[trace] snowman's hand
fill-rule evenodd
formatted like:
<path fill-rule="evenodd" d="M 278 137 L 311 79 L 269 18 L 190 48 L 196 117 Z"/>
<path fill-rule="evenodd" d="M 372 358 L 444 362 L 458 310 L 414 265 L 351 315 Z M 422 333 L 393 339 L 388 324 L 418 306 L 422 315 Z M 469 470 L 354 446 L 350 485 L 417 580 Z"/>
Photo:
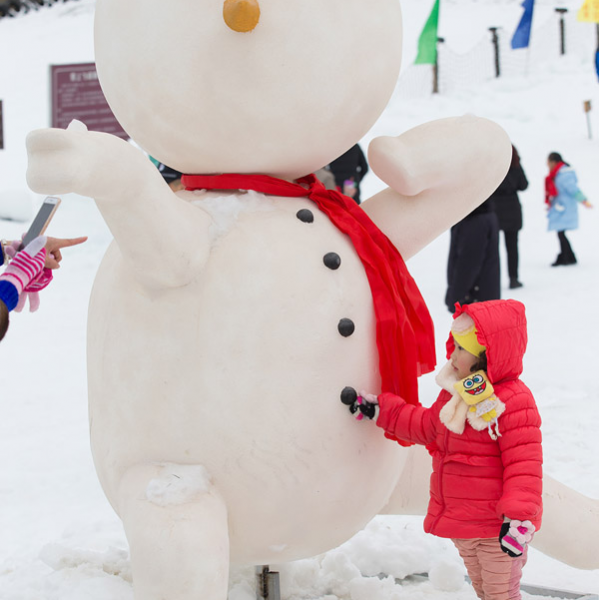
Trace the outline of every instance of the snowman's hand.
<path fill-rule="evenodd" d="M 512 149 L 508 136 L 498 125 L 486 119 L 467 116 L 434 121 L 414 128 L 397 137 L 380 137 L 373 140 L 369 148 L 369 163 L 372 169 L 389 187 L 364 203 L 364 210 L 389 238 L 407 260 L 428 243 L 468 214 L 491 195 L 504 178 L 510 164 Z"/>
<path fill-rule="evenodd" d="M 83 123 L 75 121 L 66 129 L 46 129 L 36 130 L 27 135 L 26 144 L 29 161 L 26 180 L 33 191 L 44 194 L 61 194 L 73 192 L 82 195 L 97 198 L 118 197 L 135 180 L 143 181 L 149 172 L 155 169 L 151 162 L 136 148 L 117 137 L 106 133 L 89 132 Z"/>
<path fill-rule="evenodd" d="M 66 130 L 54 129 L 37 130 L 29 134 L 26 142 L 30 160 L 26 178 L 32 190 L 46 194 L 60 194 L 72 192 L 94 198 L 119 247 L 123 257 L 130 265 L 137 280 L 151 288 L 179 287 L 185 285 L 195 278 L 203 268 L 209 253 L 210 241 L 208 233 L 212 221 L 208 214 L 177 196 L 167 185 L 156 167 L 139 149 L 115 136 L 97 132 L 90 132 L 81 124 Z"/>
<path fill-rule="evenodd" d="M 419 161 L 417 156 L 413 156 L 408 142 L 400 137 L 383 136 L 373 139 L 369 147 L 369 163 L 374 173 L 395 191 L 406 196 L 414 196 L 423 191 L 430 182 L 430 178 L 426 177 L 425 171 L 431 167 L 424 161 Z"/>
<path fill-rule="evenodd" d="M 27 173 L 27 181 L 31 189 L 37 193 L 60 194 L 76 191 L 80 186 L 85 177 L 83 169 L 81 147 L 83 145 L 81 136 L 61 129 L 43 129 L 31 132 L 27 137 L 26 144 L 29 161 Z"/>
<path fill-rule="evenodd" d="M 407 131 L 398 137 L 380 137 L 373 140 L 369 147 L 369 162 L 374 172 L 394 190 L 405 196 L 415 196 L 423 192 L 436 190 L 440 192 L 453 190 L 481 179 L 480 202 L 488 197 L 483 189 L 487 187 L 494 191 L 505 175 L 511 158 L 510 143 L 505 131 L 489 120 L 468 115 L 463 117 L 442 119 L 424 124 Z"/>

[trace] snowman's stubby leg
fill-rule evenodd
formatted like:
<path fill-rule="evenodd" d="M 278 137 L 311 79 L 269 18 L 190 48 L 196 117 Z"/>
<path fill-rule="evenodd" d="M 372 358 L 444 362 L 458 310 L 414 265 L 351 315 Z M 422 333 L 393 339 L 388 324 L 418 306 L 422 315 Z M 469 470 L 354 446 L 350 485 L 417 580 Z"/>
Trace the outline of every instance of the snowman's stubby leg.
<path fill-rule="evenodd" d="M 27 138 L 27 148 L 29 159 L 27 181 L 33 191 L 44 194 L 76 193 L 94 198 L 126 261 L 130 265 L 131 276 L 149 288 L 179 287 L 187 284 L 201 272 L 210 251 L 209 228 L 213 220 L 207 213 L 183 200 L 170 190 L 157 169 L 143 152 L 113 135 L 88 131 L 82 126 L 74 129 L 47 129 L 32 131 Z"/>
<path fill-rule="evenodd" d="M 202 467 L 167 464 L 163 465 L 143 465 L 132 468 L 125 474 L 119 489 L 119 512 L 123 522 L 130 547 L 134 594 L 136 600 L 226 600 L 229 568 L 229 540 L 226 505 L 214 486 L 202 474 Z"/>
<path fill-rule="evenodd" d="M 531 545 L 545 554 L 573 567 L 581 569 L 599 569 L 599 500 L 586 497 L 549 476 L 544 474 L 543 481 L 543 520 L 541 529 L 535 534 Z"/>
<path fill-rule="evenodd" d="M 543 520 L 541 529 L 535 535 L 531 545 L 543 553 L 570 566 L 581 569 L 599 569 L 599 500 L 587 497 L 579 493 L 545 474 L 543 478 Z M 432 469 L 431 457 L 423 446 L 414 446 L 409 448 L 409 454 L 397 484 L 387 504 L 379 513 L 384 514 L 402 514 L 425 515 L 429 497 L 429 482 Z"/>
<path fill-rule="evenodd" d="M 405 259 L 409 258 L 487 199 L 503 180 L 508 169 L 512 154 L 511 143 L 506 133 L 496 124 L 488 120 L 471 116 L 433 121 L 414 128 L 397 137 L 380 137 L 373 140 L 369 147 L 369 162 L 373 171 L 390 187 L 369 199 L 363 205 L 364 210 L 394 244 Z"/>
<path fill-rule="evenodd" d="M 379 514 L 414 515 L 425 515 L 428 507 L 430 478 L 432 467 L 431 458 L 428 452 L 423 446 L 416 445 L 406 449 L 398 449 L 398 451 L 408 452 L 408 456 L 403 467 L 401 474 L 388 502 Z"/>

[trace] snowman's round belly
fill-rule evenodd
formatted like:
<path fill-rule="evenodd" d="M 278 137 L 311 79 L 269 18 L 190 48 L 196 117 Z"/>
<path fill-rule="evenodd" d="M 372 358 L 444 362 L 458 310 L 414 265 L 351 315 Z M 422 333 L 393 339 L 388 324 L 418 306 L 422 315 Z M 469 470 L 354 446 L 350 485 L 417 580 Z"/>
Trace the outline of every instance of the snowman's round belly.
<path fill-rule="evenodd" d="M 146 292 L 132 280 L 117 251 L 108 256 L 99 275 L 91 305 L 89 362 L 91 431 L 94 457 L 104 489 L 116 507 L 119 481 L 128 468 L 139 463 L 162 462 L 204 465 L 228 505 L 232 556 L 242 562 L 269 562 L 309 555 L 342 542 L 383 506 L 399 473 L 403 457 L 400 450 L 386 440 L 373 423 L 357 423 L 339 399 L 344 388 L 378 390 L 379 381 L 372 300 L 363 268 L 349 241 L 307 202 L 287 200 L 292 208 L 243 218 L 214 248 L 203 273 L 187 287 L 163 292 Z M 309 224 L 295 216 L 299 209 L 309 206 L 315 220 Z"/>

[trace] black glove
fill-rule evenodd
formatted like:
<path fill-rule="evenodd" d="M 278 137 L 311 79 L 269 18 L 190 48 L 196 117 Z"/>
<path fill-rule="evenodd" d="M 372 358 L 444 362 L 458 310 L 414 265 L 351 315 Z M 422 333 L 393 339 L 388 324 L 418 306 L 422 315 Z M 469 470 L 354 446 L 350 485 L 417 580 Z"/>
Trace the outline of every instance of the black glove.
<path fill-rule="evenodd" d="M 359 410 L 357 411 L 355 416 L 357 420 L 362 420 L 365 418 L 371 420 L 375 420 L 378 418 L 379 410 L 378 399 L 376 395 L 363 392 L 361 394 L 358 398 L 356 403 Z"/>

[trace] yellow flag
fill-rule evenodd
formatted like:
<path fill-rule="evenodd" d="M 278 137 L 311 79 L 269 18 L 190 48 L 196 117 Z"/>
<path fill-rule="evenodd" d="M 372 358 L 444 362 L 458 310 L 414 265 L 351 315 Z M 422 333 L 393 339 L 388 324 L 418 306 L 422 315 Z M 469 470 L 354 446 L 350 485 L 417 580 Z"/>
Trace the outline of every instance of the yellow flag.
<path fill-rule="evenodd" d="M 577 18 L 578 21 L 599 23 L 599 0 L 586 0 L 578 13 Z"/>

